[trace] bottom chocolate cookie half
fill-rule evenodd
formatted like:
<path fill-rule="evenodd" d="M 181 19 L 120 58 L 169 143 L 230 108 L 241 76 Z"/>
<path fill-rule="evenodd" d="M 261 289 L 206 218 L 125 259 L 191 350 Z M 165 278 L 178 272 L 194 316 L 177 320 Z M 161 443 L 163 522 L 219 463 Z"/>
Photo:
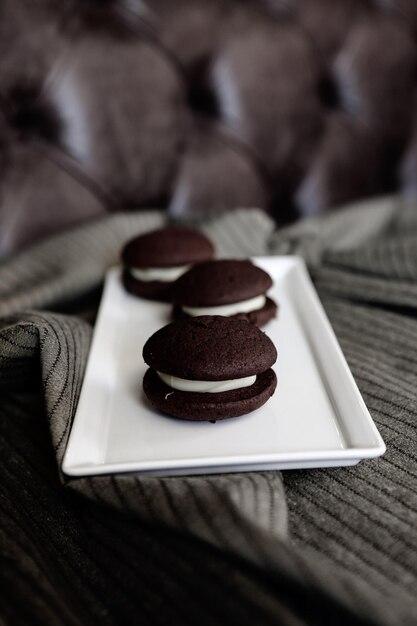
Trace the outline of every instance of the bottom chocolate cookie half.
<path fill-rule="evenodd" d="M 165 302 L 169 302 L 171 298 L 172 283 L 159 281 L 142 281 L 135 278 L 125 269 L 122 274 L 122 281 L 123 285 L 128 292 L 136 296 L 148 299 Z"/>
<path fill-rule="evenodd" d="M 262 406 L 274 393 L 277 383 L 275 372 L 271 368 L 258 375 L 254 384 L 248 387 L 219 393 L 200 393 L 179 391 L 167 386 L 153 369 L 148 369 L 143 379 L 143 389 L 149 401 L 154 408 L 162 412 L 185 420 L 202 421 L 215 421 L 239 416 L 249 413 Z"/>
<path fill-rule="evenodd" d="M 264 306 L 260 309 L 245 313 L 240 313 L 230 316 L 231 317 L 239 319 L 245 319 L 259 327 L 263 326 L 272 319 L 276 317 L 278 308 L 276 303 L 271 298 L 267 297 Z M 174 305 L 172 316 L 174 320 L 190 318 L 192 317 L 184 312 L 179 305 Z"/>

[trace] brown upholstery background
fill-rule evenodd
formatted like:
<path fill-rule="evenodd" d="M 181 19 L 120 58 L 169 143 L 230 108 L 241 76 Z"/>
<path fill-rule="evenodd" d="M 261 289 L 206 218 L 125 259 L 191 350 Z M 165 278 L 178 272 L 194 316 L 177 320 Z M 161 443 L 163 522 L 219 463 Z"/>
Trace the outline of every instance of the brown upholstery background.
<path fill-rule="evenodd" d="M 199 0 L 0 0 L 0 253 L 1 257 L 43 236 L 110 211 L 159 206 L 175 216 L 258 205 L 273 214 L 278 223 L 325 211 L 349 200 L 400 189 L 407 196 L 417 194 L 417 139 L 415 126 L 417 3 L 412 0 L 267 0 L 261 1 Z"/>

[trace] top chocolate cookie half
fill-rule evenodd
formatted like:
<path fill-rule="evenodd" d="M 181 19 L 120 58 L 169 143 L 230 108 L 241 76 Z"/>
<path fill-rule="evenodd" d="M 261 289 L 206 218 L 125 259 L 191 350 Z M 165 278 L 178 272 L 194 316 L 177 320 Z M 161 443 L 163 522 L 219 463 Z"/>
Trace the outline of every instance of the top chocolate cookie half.
<path fill-rule="evenodd" d="M 212 258 L 214 254 L 214 248 L 210 241 L 199 231 L 188 228 L 173 226 L 152 231 L 136 237 L 128 242 L 123 248 L 121 257 L 124 268 L 123 277 L 123 283 L 126 289 L 134 295 L 161 300 L 169 300 L 171 296 L 171 285 L 179 276 L 188 270 L 191 265 L 197 262 Z"/>
<path fill-rule="evenodd" d="M 216 316 L 205 316 L 181 320 L 163 327 L 148 339 L 143 348 L 143 360 L 153 369 L 168 374 L 191 380 L 223 380 L 239 378 L 255 375 L 265 371 L 272 366 L 277 357 L 276 348 L 270 339 L 259 329 L 245 320 Z"/>
<path fill-rule="evenodd" d="M 277 305 L 265 294 L 272 285 L 272 280 L 268 273 L 256 266 L 249 260 L 231 260 L 215 260 L 199 263 L 181 276 L 174 284 L 172 290 L 172 297 L 175 307 L 173 316 L 177 319 L 187 316 L 212 315 L 221 315 L 237 317 L 243 317 L 260 326 L 264 324 L 276 315 Z"/>
<path fill-rule="evenodd" d="M 163 268 L 191 264 L 209 259 L 214 256 L 214 249 L 212 243 L 199 231 L 188 228 L 173 226 L 152 231 L 136 237 L 128 242 L 122 250 L 122 262 L 125 267 L 144 268 Z"/>

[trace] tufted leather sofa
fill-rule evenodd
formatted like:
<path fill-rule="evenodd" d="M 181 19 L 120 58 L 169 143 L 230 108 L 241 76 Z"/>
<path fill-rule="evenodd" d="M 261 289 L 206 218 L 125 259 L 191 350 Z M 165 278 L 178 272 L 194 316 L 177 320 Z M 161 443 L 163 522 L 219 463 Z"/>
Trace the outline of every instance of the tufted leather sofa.
<path fill-rule="evenodd" d="M 6 255 L 47 234 L 114 211 L 164 206 L 175 217 L 247 206 L 259 206 L 272 213 L 278 223 L 324 212 L 346 201 L 400 189 L 405 195 L 417 195 L 417 133 L 415 107 L 417 79 L 417 1 L 407 0 L 0 0 L 0 256 Z"/>

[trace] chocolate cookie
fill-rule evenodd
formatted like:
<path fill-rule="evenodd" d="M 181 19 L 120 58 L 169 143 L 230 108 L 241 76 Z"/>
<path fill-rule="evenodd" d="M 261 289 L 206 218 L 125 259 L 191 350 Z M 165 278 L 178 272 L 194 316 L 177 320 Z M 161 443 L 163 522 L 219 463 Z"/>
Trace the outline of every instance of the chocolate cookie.
<path fill-rule="evenodd" d="M 169 300 L 173 282 L 193 264 L 213 257 L 215 251 L 210 241 L 199 231 L 188 228 L 173 226 L 152 231 L 138 236 L 131 240 L 124 246 L 121 256 L 123 267 L 122 281 L 126 289 L 134 295 L 159 300 Z"/>
<path fill-rule="evenodd" d="M 194 265 L 190 270 L 182 275 L 175 283 L 172 290 L 172 297 L 174 304 L 174 319 L 179 319 L 190 316 L 209 315 L 220 315 L 244 318 L 260 327 L 277 315 L 277 304 L 265 295 L 267 291 L 272 285 L 272 279 L 266 272 L 248 260 L 213 260 Z"/>
<path fill-rule="evenodd" d="M 143 358 L 149 366 L 143 381 L 144 392 L 154 409 L 186 420 L 214 421 L 234 417 L 248 413 L 262 406 L 274 393 L 276 386 L 276 375 L 271 368 L 277 357 L 276 349 L 271 340 L 254 325 L 245 320 L 218 316 L 205 316 L 181 320 L 165 326 L 149 338 L 143 349 Z"/>

